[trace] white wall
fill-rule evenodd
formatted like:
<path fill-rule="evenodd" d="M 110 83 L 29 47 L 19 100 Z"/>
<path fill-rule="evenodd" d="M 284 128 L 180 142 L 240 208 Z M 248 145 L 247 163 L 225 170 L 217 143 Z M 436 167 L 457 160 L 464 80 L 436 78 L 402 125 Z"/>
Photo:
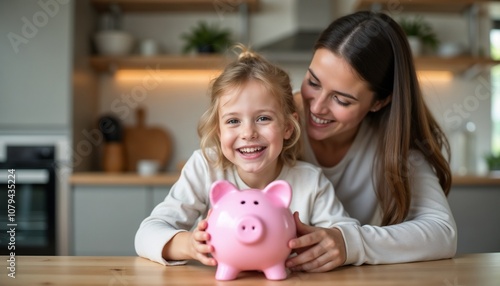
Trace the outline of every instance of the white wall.
<path fill-rule="evenodd" d="M 456 78 L 451 82 L 444 83 L 427 79 L 422 79 L 422 86 L 426 101 L 432 112 L 447 134 L 449 139 L 452 150 L 458 152 L 460 142 L 457 141 L 457 133 L 459 129 L 463 129 L 467 122 L 472 122 L 476 125 L 475 138 L 475 157 L 478 158 L 476 162 L 476 172 L 483 173 L 487 171 L 485 162 L 482 159 L 491 147 L 491 134 L 492 130 L 491 113 L 491 90 L 489 77 L 489 73 L 482 73 L 470 79 Z M 456 167 L 456 163 L 461 154 L 456 153 L 452 153 L 452 167 Z"/>

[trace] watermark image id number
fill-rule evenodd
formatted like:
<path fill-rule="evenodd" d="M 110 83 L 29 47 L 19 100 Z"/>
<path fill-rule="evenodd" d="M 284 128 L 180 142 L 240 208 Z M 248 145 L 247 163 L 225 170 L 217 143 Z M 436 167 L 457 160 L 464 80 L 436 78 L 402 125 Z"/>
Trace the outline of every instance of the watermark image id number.
<path fill-rule="evenodd" d="M 16 229 L 17 225 L 16 220 L 16 201 L 15 203 L 16 195 L 16 173 L 15 169 L 8 169 L 7 172 L 7 220 L 8 218 L 7 227 L 7 231 L 8 243 L 7 247 L 10 252 L 7 261 L 8 265 L 7 267 L 8 271 L 7 275 L 11 278 L 15 278 L 16 270 L 16 257 L 15 253 L 16 245 Z"/>

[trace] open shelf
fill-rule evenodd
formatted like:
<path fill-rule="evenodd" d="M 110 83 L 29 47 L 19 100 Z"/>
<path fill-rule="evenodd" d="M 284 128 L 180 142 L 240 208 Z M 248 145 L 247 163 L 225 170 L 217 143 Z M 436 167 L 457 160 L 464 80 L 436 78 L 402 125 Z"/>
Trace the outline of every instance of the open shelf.
<path fill-rule="evenodd" d="M 91 0 L 91 3 L 97 11 L 102 12 L 108 11 L 112 5 L 117 5 L 122 12 L 193 12 L 197 11 L 202 12 L 231 13 L 239 12 L 238 6 L 242 4 L 248 5 L 248 10 L 251 12 L 256 12 L 259 8 L 259 0 L 240 0 L 236 1 L 220 0 Z"/>
<path fill-rule="evenodd" d="M 492 1 L 478 0 L 405 0 L 399 1 L 365 0 L 358 0 L 356 4 L 356 10 L 371 10 L 374 5 L 381 4 L 380 10 L 385 11 L 391 11 L 400 13 L 413 12 L 450 13 L 461 13 L 465 11 L 473 4 L 490 2 Z"/>
<path fill-rule="evenodd" d="M 495 65 L 500 64 L 500 61 L 490 59 L 490 58 L 479 57 L 465 56 L 460 56 L 448 58 L 435 56 L 423 56 L 415 58 L 415 62 L 417 70 L 421 70 L 444 71 L 442 70 L 450 71 L 456 74 L 464 72 L 469 69 L 475 66 L 480 66 L 484 68 L 487 68 Z"/>
<path fill-rule="evenodd" d="M 176 55 L 146 56 L 133 55 L 120 57 L 104 56 L 95 56 L 91 57 L 90 62 L 93 69 L 99 72 L 104 72 L 113 71 L 119 69 L 153 69 L 212 70 L 223 69 L 226 64 L 230 61 L 230 58 L 222 55 L 198 55 L 194 56 Z M 484 67 L 489 67 L 500 64 L 500 61 L 487 58 L 464 56 L 450 58 L 446 58 L 435 56 L 424 56 L 415 58 L 415 62 L 417 70 L 433 70 L 441 71 L 446 70 L 457 74 L 465 71 L 477 65 Z"/>
<path fill-rule="evenodd" d="M 214 70 L 223 69 L 230 59 L 222 55 L 199 55 L 195 56 L 173 55 L 151 56 L 135 56 L 125 56 L 121 57 L 101 56 L 92 56 L 89 62 L 95 71 L 102 72 L 114 71 L 118 69 L 157 69 L 208 70 Z"/>

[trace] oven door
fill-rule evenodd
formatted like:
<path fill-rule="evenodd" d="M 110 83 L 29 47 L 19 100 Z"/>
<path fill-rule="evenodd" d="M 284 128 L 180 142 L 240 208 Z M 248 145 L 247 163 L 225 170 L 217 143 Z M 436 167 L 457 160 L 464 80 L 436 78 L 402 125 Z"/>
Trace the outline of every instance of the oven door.
<path fill-rule="evenodd" d="M 55 211 L 56 207 L 55 174 L 54 166 L 51 164 L 38 164 L 38 166 L 29 166 L 25 163 L 3 163 L 0 167 L 0 179 L 3 189 L 0 193 L 0 255 L 10 255 L 11 251 L 18 255 L 56 255 L 56 238 Z M 15 192 L 7 191 L 15 189 Z M 15 177 L 15 181 L 11 180 Z M 8 176 L 14 174 L 15 176 Z"/>

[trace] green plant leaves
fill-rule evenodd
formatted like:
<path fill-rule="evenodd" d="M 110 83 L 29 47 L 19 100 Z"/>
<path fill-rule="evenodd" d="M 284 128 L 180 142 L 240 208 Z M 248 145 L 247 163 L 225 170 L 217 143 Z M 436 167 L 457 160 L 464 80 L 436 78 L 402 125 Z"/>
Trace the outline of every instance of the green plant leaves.
<path fill-rule="evenodd" d="M 210 25 L 204 21 L 200 21 L 196 26 L 192 27 L 189 33 L 182 33 L 181 38 L 186 42 L 183 48 L 183 52 L 186 53 L 196 49 L 199 53 L 208 52 L 220 53 L 229 47 L 233 43 L 231 37 L 231 30 L 223 29 L 216 25 Z"/>
<path fill-rule="evenodd" d="M 408 18 L 402 18 L 399 23 L 401 27 L 407 36 L 415 36 L 420 38 L 423 44 L 428 46 L 434 49 L 436 48 L 439 42 L 436 35 L 433 30 L 430 24 L 424 20 L 422 16 L 417 16 L 412 19 Z"/>
<path fill-rule="evenodd" d="M 500 155 L 494 156 L 496 155 L 490 154 L 486 156 L 485 157 L 489 170 L 500 170 Z"/>

